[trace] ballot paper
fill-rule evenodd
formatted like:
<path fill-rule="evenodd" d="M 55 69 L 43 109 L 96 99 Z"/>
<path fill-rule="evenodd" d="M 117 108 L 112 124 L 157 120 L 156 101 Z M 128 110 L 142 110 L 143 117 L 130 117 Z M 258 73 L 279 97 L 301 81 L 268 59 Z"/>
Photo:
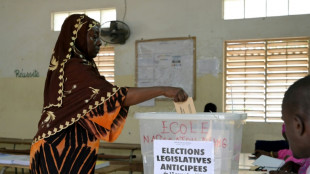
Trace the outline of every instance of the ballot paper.
<path fill-rule="evenodd" d="M 193 101 L 192 97 L 188 97 L 188 99 L 184 102 L 174 102 L 175 108 L 177 113 L 182 114 L 192 114 L 196 113 L 196 111 Z"/>
<path fill-rule="evenodd" d="M 281 159 L 270 157 L 265 155 L 261 155 L 258 159 L 256 159 L 254 163 L 253 164 L 253 165 L 258 166 L 265 167 L 263 168 L 267 170 L 267 171 L 276 170 L 284 165 L 285 161 Z"/>

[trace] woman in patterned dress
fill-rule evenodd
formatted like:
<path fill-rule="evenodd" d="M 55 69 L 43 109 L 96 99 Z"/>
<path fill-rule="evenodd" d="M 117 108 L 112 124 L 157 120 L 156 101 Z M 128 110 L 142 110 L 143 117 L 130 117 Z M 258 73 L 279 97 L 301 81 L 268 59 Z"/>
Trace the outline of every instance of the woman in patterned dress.
<path fill-rule="evenodd" d="M 128 112 L 128 107 L 161 95 L 172 98 L 177 102 L 181 102 L 187 100 L 187 95 L 181 88 L 169 87 L 159 87 L 137 88 L 120 87 L 114 86 L 105 80 L 99 73 L 93 59 L 97 54 L 101 45 L 99 35 L 100 24 L 87 16 L 78 14 L 69 16 L 64 22 L 53 52 L 45 84 L 44 95 L 44 103 L 41 118 L 38 124 L 38 131 L 34 138 L 30 154 L 30 167 L 31 173 L 94 173 L 94 169 L 98 151 L 100 140 L 111 142 L 117 139 L 123 128 Z"/>

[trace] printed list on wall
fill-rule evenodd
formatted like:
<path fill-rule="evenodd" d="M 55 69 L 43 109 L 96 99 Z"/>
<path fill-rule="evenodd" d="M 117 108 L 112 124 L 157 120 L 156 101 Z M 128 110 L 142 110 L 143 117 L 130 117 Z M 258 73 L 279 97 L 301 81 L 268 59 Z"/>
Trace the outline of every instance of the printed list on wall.
<path fill-rule="evenodd" d="M 154 173 L 159 174 L 186 174 L 190 173 L 201 174 L 214 174 L 214 143 L 211 141 L 186 141 L 164 140 L 154 140 Z"/>
<path fill-rule="evenodd" d="M 196 50 L 195 49 L 196 41 L 195 37 L 188 37 L 184 38 L 171 38 L 161 39 L 145 40 L 137 41 L 136 47 L 137 63 L 136 82 L 138 87 L 161 86 L 172 86 L 181 87 L 187 92 L 189 96 L 195 98 L 195 67 L 196 59 L 195 55 Z"/>

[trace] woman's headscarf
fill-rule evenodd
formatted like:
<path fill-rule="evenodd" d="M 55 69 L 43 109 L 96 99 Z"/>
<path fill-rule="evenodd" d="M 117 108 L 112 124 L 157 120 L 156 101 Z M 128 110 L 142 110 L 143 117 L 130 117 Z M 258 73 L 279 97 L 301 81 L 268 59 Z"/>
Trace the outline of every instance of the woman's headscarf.
<path fill-rule="evenodd" d="M 64 74 L 64 70 L 66 63 L 71 57 L 75 48 L 76 48 L 86 55 L 87 55 L 87 33 L 89 29 L 96 25 L 100 24 L 85 15 L 74 14 L 68 17 L 64 22 L 60 33 L 54 49 L 51 60 L 45 86 L 44 97 L 45 98 L 44 103 L 44 109 L 46 109 L 55 106 L 60 107 L 62 103 L 63 94 Z"/>
<path fill-rule="evenodd" d="M 113 86 L 100 75 L 92 58 L 88 57 L 87 50 L 87 32 L 95 26 L 101 26 L 98 22 L 85 15 L 76 14 L 68 17 L 64 22 L 53 52 L 45 84 L 44 95 L 44 104 L 41 118 L 38 125 L 39 130 L 34 138 L 34 142 L 44 138 L 46 138 L 68 127 L 77 121 L 92 109 L 101 104 L 110 97 L 112 97 L 119 88 L 115 86 Z"/>

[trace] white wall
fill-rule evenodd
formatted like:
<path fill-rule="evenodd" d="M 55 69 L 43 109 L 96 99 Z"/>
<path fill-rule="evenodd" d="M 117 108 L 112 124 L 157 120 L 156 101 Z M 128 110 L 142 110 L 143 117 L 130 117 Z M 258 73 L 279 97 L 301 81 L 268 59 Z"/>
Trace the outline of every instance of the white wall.
<path fill-rule="evenodd" d="M 55 0 L 51 1 L 33 0 L 22 1 L 18 0 L 0 0 L 0 19 L 1 23 L 0 32 L 0 51 L 1 55 L 0 72 L 0 137 L 32 138 L 36 131 L 37 123 L 39 119 L 43 100 L 43 90 L 45 77 L 48 64 L 58 33 L 51 31 L 51 12 L 59 11 L 116 7 L 118 19 L 122 20 L 124 12 L 124 0 L 65 0 Z M 135 40 L 146 39 L 173 37 L 197 36 L 196 49 L 197 59 L 216 57 L 222 62 L 223 52 L 223 42 L 226 40 L 310 36 L 310 15 L 239 20 L 223 21 L 222 16 L 222 1 L 217 0 L 127 0 L 127 10 L 125 21 L 130 27 L 131 35 L 126 45 L 116 45 L 116 84 L 120 86 L 135 86 Z M 213 102 L 218 105 L 219 111 L 222 111 L 223 91 L 223 83 L 222 72 L 216 76 L 210 75 L 198 76 L 196 80 L 196 98 L 195 103 L 197 111 L 203 111 L 204 103 Z M 245 124 L 242 151 L 253 151 L 255 139 L 281 139 L 281 124 L 253 123 Z M 174 106 L 171 102 L 157 101 L 155 107 L 148 108 L 135 106 L 131 107 L 127 123 L 121 136 L 117 141 L 139 143 L 138 121 L 133 118 L 134 112 L 163 111 L 172 111 Z M 41 77 L 24 79 L 15 78 L 14 69 L 22 69 L 26 72 L 37 70 Z"/>

